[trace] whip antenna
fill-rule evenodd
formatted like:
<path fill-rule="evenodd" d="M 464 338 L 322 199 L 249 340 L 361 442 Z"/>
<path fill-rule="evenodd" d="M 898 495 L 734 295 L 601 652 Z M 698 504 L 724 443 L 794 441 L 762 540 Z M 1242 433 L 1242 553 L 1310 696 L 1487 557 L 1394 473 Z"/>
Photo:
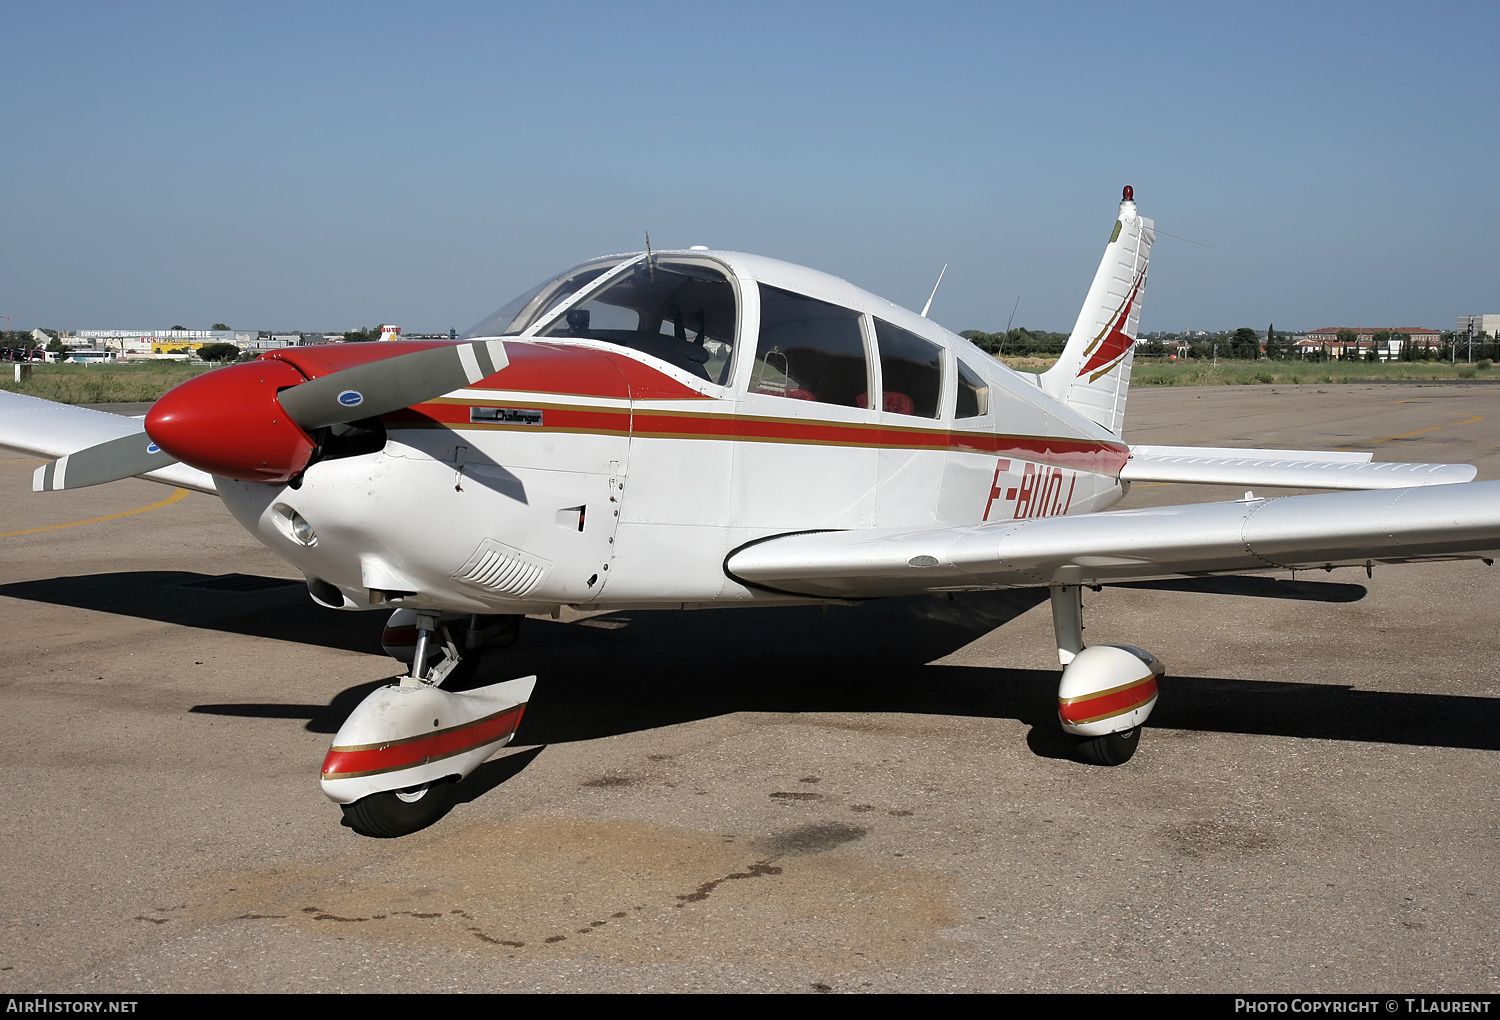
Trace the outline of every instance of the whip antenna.
<path fill-rule="evenodd" d="M 1012 312 L 1007 322 L 1006 330 L 1002 337 L 999 347 L 996 353 L 997 358 L 1002 352 L 1012 325 L 1016 311 L 1019 304 L 1020 296 L 1019 294 L 1013 306 Z"/>
<path fill-rule="evenodd" d="M 922 318 L 926 318 L 936 293 L 948 266 L 946 263 L 942 269 L 929 297 L 921 313 Z"/>

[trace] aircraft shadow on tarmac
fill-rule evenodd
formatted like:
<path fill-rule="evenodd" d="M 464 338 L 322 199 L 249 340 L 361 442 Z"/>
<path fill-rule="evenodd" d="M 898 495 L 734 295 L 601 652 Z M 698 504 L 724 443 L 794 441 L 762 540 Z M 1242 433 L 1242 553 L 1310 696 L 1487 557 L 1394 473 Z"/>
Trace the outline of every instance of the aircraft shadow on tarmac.
<path fill-rule="evenodd" d="M 1055 725 L 1057 671 L 931 664 L 1045 602 L 1045 591 L 1023 590 L 881 600 L 857 606 L 724 609 L 689 612 L 612 612 L 569 623 L 529 619 L 514 647 L 488 653 L 469 686 L 535 673 L 541 678 L 515 743 L 541 745 L 629 733 L 741 711 L 776 713 L 841 712 L 900 713 L 1017 719 L 1033 727 L 1028 744 L 1041 757 L 1071 757 L 1074 745 Z M 1168 675 L 1149 727 L 1500 750 L 1500 699 L 1369 691 L 1334 685 Z M 180 572 L 140 572 L 72 577 L 0 586 L 3 596 L 332 648 L 375 652 L 385 614 L 337 612 L 312 605 L 300 585 L 240 575 L 218 578 Z M 1132 587 L 1344 602 L 1364 597 L 1363 586 L 1252 577 L 1219 577 L 1140 583 Z M 310 731 L 332 734 L 376 682 L 342 690 L 324 705 L 247 703 L 195 706 L 193 713 L 305 720 Z"/>
<path fill-rule="evenodd" d="M 0 596 L 84 609 L 198 628 L 359 652 L 378 652 L 385 616 L 377 613 L 351 613 L 328 609 L 310 600 L 303 581 L 238 574 L 217 576 L 178 571 L 140 571 L 71 576 L 0 585 Z"/>

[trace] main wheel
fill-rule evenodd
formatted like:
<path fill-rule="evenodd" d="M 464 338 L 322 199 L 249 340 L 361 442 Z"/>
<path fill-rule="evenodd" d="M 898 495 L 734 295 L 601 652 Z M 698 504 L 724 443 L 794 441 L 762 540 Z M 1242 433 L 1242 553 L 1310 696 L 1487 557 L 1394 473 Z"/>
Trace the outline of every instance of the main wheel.
<path fill-rule="evenodd" d="M 441 816 L 448 804 L 452 781 L 440 780 L 401 790 L 376 793 L 342 806 L 344 823 L 362 835 L 378 838 L 394 838 L 406 835 L 429 826 Z"/>
<path fill-rule="evenodd" d="M 1127 762 L 1134 754 L 1139 744 L 1142 728 L 1138 726 L 1126 731 L 1113 733 L 1104 736 L 1081 739 L 1078 745 L 1079 754 L 1087 763 L 1104 766 L 1115 766 Z"/>

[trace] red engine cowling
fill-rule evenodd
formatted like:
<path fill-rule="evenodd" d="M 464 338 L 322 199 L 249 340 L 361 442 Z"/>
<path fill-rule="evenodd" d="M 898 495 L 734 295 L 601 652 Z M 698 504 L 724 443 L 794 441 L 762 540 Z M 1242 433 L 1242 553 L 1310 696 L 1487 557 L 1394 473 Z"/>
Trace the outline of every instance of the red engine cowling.
<path fill-rule="evenodd" d="M 316 445 L 277 402 L 277 391 L 307 381 L 300 371 L 283 361 L 260 359 L 249 363 L 217 369 L 178 385 L 157 401 L 145 418 L 146 432 L 157 445 L 182 462 L 218 477 L 279 484 L 290 480 L 306 467 Z"/>

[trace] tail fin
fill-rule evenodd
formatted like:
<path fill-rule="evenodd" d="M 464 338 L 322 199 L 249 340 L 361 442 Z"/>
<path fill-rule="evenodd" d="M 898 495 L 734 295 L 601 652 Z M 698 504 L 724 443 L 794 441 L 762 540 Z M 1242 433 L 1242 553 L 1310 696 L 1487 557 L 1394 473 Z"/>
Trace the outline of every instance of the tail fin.
<path fill-rule="evenodd" d="M 1131 187 L 1126 187 L 1114 231 L 1071 335 L 1057 363 L 1040 377 L 1043 390 L 1117 435 L 1121 435 L 1150 249 L 1154 239 L 1154 221 L 1138 217 Z"/>

